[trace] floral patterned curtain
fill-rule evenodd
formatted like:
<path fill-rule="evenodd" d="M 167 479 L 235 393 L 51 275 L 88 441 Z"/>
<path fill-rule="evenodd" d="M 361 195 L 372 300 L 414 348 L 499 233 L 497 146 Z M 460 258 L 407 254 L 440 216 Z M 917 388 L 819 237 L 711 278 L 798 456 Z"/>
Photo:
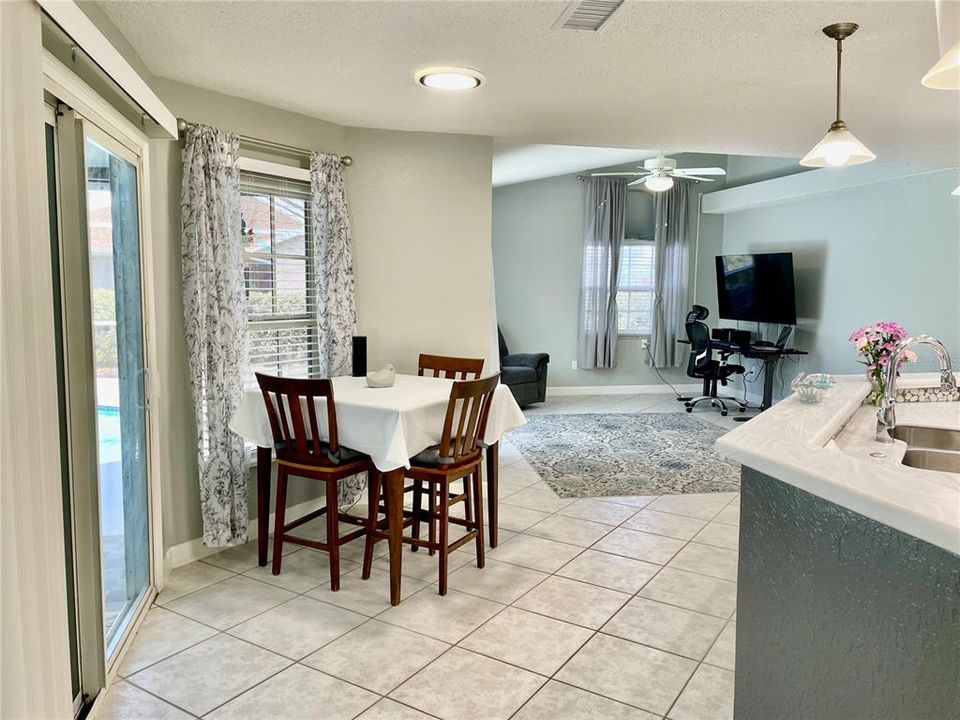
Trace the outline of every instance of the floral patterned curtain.
<path fill-rule="evenodd" d="M 352 235 L 341 167 L 341 156 L 315 152 L 310 157 L 310 169 L 315 242 L 314 263 L 314 274 L 316 286 L 319 363 L 320 375 L 325 378 L 352 374 L 352 337 L 356 330 L 355 284 L 352 257 Z M 341 506 L 353 504 L 365 486 L 365 475 L 359 475 L 339 482 L 339 502 Z"/>
<path fill-rule="evenodd" d="M 228 429 L 228 422 L 241 400 L 245 350 L 246 316 L 238 170 L 239 136 L 207 126 L 188 124 L 183 155 L 183 176 L 181 196 L 181 229 L 184 314 L 190 379 L 196 417 L 200 491 L 204 544 L 215 547 L 231 545 L 248 540 L 247 474 L 243 440 Z"/>

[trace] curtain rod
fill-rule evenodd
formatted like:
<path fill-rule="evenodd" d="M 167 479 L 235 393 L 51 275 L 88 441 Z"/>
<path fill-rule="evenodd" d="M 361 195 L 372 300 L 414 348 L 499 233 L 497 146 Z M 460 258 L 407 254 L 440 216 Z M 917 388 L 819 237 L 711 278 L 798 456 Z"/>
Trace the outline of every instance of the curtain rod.
<path fill-rule="evenodd" d="M 307 156 L 311 155 L 311 150 L 263 139 L 240 135 L 240 140 L 249 144 L 257 145 L 264 147 Z M 186 129 L 187 123 L 183 118 L 177 118 L 177 125 L 180 136 L 182 138 Z M 348 167 L 353 164 L 353 160 L 351 156 L 346 155 L 341 157 L 341 166 Z"/>

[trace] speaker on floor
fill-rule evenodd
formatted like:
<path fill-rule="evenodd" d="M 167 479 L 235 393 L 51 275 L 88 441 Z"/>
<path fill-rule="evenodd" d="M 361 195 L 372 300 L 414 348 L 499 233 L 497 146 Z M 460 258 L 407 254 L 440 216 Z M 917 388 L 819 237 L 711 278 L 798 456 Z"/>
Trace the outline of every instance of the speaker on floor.
<path fill-rule="evenodd" d="M 367 371 L 367 336 L 352 336 L 352 373 L 354 377 L 362 377 L 366 375 Z"/>

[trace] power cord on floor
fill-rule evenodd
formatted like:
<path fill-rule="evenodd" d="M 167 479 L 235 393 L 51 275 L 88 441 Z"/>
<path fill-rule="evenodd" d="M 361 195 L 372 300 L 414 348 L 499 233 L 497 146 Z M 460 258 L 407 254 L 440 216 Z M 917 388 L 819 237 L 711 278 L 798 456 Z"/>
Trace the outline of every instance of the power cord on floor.
<path fill-rule="evenodd" d="M 682 396 L 673 384 L 672 384 L 665 378 L 656 364 L 649 342 L 645 346 L 650 363 L 650 365 L 654 370 L 662 382 L 670 387 L 678 400 L 688 400 L 691 398 Z"/>

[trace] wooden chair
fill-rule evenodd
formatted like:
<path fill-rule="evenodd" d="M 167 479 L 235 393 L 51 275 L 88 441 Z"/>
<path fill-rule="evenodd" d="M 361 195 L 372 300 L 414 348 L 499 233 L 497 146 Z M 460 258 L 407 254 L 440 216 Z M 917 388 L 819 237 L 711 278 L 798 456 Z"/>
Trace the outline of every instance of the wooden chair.
<path fill-rule="evenodd" d="M 418 376 L 424 376 L 426 371 L 430 373 L 427 377 L 439 377 L 456 380 L 478 380 L 483 370 L 484 358 L 464 358 L 420 353 L 418 363 Z M 413 500 L 414 506 L 420 508 L 422 501 L 423 483 L 415 481 L 411 486 L 405 486 L 404 493 L 413 491 Z M 431 513 L 435 510 L 435 496 L 431 485 L 428 494 L 428 506 Z M 419 522 L 415 527 L 415 536 L 419 536 Z M 405 512 L 405 519 L 413 515 Z M 436 532 L 431 522 L 431 533 Z M 411 548 L 414 552 L 419 549 L 415 546 Z M 431 540 L 435 537 L 432 533 Z M 430 554 L 435 554 L 431 549 Z"/>
<path fill-rule="evenodd" d="M 484 359 L 464 358 L 434 355 L 420 353 L 418 367 L 418 376 L 424 376 L 426 370 L 432 372 L 430 376 L 458 380 L 474 380 L 480 377 L 484 363 Z"/>
<path fill-rule="evenodd" d="M 430 485 L 431 494 L 440 499 L 439 508 L 424 510 L 415 504 L 413 510 L 413 536 L 403 538 L 404 543 L 439 553 L 439 595 L 446 595 L 448 555 L 471 540 L 476 540 L 477 567 L 484 568 L 484 549 L 482 467 L 483 453 L 480 444 L 486 425 L 493 395 L 499 381 L 499 374 L 485 379 L 455 382 L 452 386 L 440 442 L 411 458 L 411 468 L 405 473 L 417 483 Z M 374 544 L 388 536 L 378 526 L 376 519 L 371 518 L 365 548 L 362 578 L 369 578 L 372 566 Z M 450 523 L 466 527 L 468 532 L 451 544 L 448 540 Z M 419 523 L 425 520 L 431 525 L 430 539 L 424 541 L 418 537 Z M 465 503 L 464 518 L 450 516 L 450 508 L 460 502 Z M 382 488 L 382 477 L 371 495 L 371 505 L 377 507 Z M 463 479 L 463 492 L 451 494 L 450 484 Z M 435 537 L 434 527 L 439 537 Z"/>
<path fill-rule="evenodd" d="M 262 391 L 273 436 L 278 468 L 272 573 L 277 576 L 281 570 L 283 542 L 288 542 L 329 552 L 331 589 L 336 592 L 340 587 L 339 573 L 340 545 L 365 535 L 371 517 L 376 518 L 375 503 L 370 505 L 367 519 L 340 512 L 338 508 L 338 481 L 365 471 L 368 475 L 368 488 L 379 487 L 379 476 L 368 457 L 339 444 L 336 411 L 332 383 L 327 379 L 280 378 L 257 373 L 256 377 Z M 285 525 L 285 510 L 288 480 L 290 474 L 325 482 L 326 505 L 320 509 Z M 290 535 L 289 531 L 326 513 L 326 543 Z M 318 421 L 317 402 L 324 400 L 328 441 L 321 441 L 322 426 Z M 338 530 L 340 521 L 362 527 L 341 537 Z"/>

